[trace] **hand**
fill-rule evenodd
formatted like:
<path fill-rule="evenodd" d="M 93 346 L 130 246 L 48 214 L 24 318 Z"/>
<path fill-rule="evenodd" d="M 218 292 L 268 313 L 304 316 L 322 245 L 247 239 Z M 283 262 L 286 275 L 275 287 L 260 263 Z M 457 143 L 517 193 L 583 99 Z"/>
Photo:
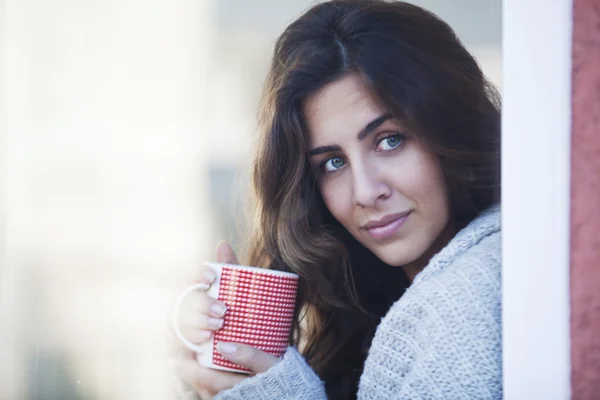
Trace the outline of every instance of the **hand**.
<path fill-rule="evenodd" d="M 177 322 L 179 330 L 184 337 L 193 343 L 200 344 L 210 340 L 213 332 L 219 330 L 223 325 L 223 318 L 226 312 L 226 304 L 210 297 L 203 291 L 199 290 L 193 292 L 188 295 L 179 309 Z M 226 242 L 221 242 L 217 248 L 217 262 L 237 264 L 238 260 L 230 246 Z M 186 286 L 190 286 L 195 283 L 202 283 L 208 286 L 214 282 L 216 275 L 213 269 L 203 264 L 199 269 L 197 275 L 193 281 Z"/>
<path fill-rule="evenodd" d="M 259 349 L 241 343 L 221 342 L 217 345 L 217 349 L 221 353 L 223 357 L 235 363 L 245 367 L 256 373 L 264 372 L 281 360 L 280 359 Z"/>
<path fill-rule="evenodd" d="M 186 357 L 180 358 L 176 366 L 177 373 L 179 377 L 193 387 L 196 392 L 201 396 L 202 400 L 210 400 L 221 391 L 229 389 L 248 377 L 247 375 L 221 371 L 207 368 L 202 366 L 196 361 L 194 356 L 189 353 Z M 242 366 L 246 367 L 256 373 L 264 372 L 281 360 L 254 347 L 238 343 L 220 342 L 217 346 L 223 357 Z"/>
<path fill-rule="evenodd" d="M 214 299 L 201 292 L 189 294 L 189 300 L 183 304 L 180 314 L 179 325 L 182 334 L 192 342 L 199 344 L 209 340 L 213 332 L 221 328 L 223 323 L 222 317 L 225 313 L 225 304 Z M 179 353 L 174 362 L 175 372 L 178 377 L 192 387 L 204 399 L 210 399 L 222 390 L 228 389 L 249 376 L 246 375 L 215 370 L 204 367 L 198 363 L 194 352 L 181 345 Z M 226 242 L 221 242 L 217 248 L 217 262 L 235 264 L 239 263 L 231 247 Z M 195 281 L 210 284 L 215 280 L 215 272 L 206 266 L 202 266 Z"/>
<path fill-rule="evenodd" d="M 248 377 L 247 375 L 210 369 L 199 364 L 195 357 L 195 352 L 187 351 L 176 359 L 174 365 L 175 373 L 179 379 L 188 384 L 193 390 L 199 394 L 202 400 L 210 400 L 220 392 L 231 388 Z"/>

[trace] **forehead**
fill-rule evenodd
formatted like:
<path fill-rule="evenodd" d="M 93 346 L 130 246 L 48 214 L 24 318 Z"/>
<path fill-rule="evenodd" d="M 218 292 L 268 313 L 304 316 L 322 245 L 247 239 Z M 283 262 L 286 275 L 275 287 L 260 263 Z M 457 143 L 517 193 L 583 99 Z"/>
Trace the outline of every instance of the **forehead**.
<path fill-rule="evenodd" d="M 351 74 L 326 86 L 308 98 L 304 108 L 304 115 L 309 131 L 310 142 L 313 146 L 326 144 L 349 134 L 355 136 L 371 121 L 384 113 L 383 107 L 379 106 L 364 85 L 361 79 L 356 74 Z"/>

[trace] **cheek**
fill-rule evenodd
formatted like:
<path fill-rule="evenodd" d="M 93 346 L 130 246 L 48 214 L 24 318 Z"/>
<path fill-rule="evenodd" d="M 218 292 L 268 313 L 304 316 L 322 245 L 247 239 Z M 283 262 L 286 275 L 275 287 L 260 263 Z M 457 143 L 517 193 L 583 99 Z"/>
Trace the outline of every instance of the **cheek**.
<path fill-rule="evenodd" d="M 390 180 L 395 190 L 408 199 L 428 218 L 430 218 L 429 213 L 438 214 L 441 208 L 446 208 L 447 200 L 446 189 L 442 171 L 436 158 L 432 155 L 426 152 L 419 146 L 414 146 L 402 157 L 398 157 L 395 162 L 394 168 L 388 169 L 391 171 L 404 171 L 407 173 L 395 173 L 390 176 Z"/>
<path fill-rule="evenodd" d="M 352 219 L 352 211 L 353 209 L 351 200 L 351 196 L 347 191 L 347 187 L 343 184 L 343 180 L 336 177 L 336 180 L 327 181 L 320 184 L 320 188 L 321 194 L 326 206 L 335 219 L 339 221 L 343 225 L 347 227 Z"/>
<path fill-rule="evenodd" d="M 428 158 L 423 166 L 423 180 L 425 183 L 423 186 L 424 191 L 426 191 L 432 203 L 439 207 L 447 203 L 447 193 L 442 171 L 440 166 L 436 159 Z"/>
<path fill-rule="evenodd" d="M 421 203 L 435 203 L 437 204 L 445 200 L 445 187 L 441 172 L 435 170 L 429 165 L 422 165 L 415 169 L 415 173 L 407 180 L 406 185 L 414 199 Z"/>
<path fill-rule="evenodd" d="M 436 160 L 425 159 L 421 167 L 419 182 L 414 182 L 413 190 L 417 201 L 422 212 L 422 216 L 434 230 L 440 229 L 447 224 L 448 216 L 448 205 L 447 192 L 442 172 Z"/>

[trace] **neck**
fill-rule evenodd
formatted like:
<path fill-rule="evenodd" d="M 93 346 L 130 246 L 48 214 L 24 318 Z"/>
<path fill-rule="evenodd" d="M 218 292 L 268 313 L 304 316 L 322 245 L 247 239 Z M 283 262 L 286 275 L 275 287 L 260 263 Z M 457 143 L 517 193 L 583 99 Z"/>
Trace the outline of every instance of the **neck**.
<path fill-rule="evenodd" d="M 429 263 L 432 257 L 445 247 L 456 234 L 457 230 L 454 223 L 449 222 L 441 233 L 434 242 L 422 256 L 416 260 L 408 264 L 401 266 L 406 274 L 408 279 L 411 284 L 418 273 L 420 273 Z"/>

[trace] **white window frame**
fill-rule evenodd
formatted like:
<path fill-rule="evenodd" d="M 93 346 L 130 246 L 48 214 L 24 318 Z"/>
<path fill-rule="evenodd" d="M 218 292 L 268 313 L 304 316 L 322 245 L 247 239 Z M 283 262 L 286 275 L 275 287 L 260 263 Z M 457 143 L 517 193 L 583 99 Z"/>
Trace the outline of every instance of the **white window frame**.
<path fill-rule="evenodd" d="M 570 399 L 569 260 L 570 190 L 572 0 L 503 0 L 503 131 L 502 135 L 503 225 L 503 305 L 504 393 L 506 399 Z"/>

